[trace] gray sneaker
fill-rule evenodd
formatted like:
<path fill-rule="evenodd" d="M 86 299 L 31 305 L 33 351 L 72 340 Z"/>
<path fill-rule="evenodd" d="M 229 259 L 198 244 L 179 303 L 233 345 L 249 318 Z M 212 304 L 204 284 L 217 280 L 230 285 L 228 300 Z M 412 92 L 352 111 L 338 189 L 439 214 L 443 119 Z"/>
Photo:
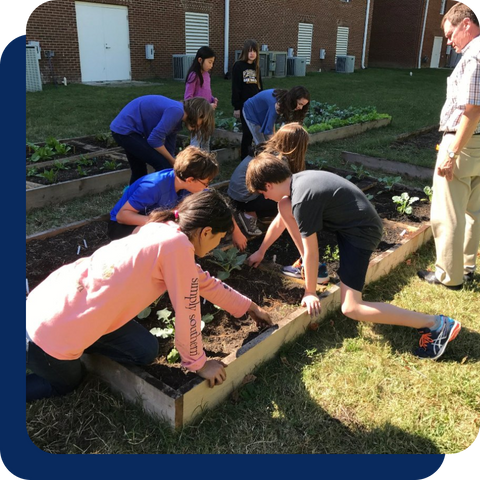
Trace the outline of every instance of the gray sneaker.
<path fill-rule="evenodd" d="M 249 215 L 244 212 L 239 211 L 235 213 L 235 218 L 240 228 L 242 229 L 243 233 L 249 236 L 259 236 L 263 233 L 257 226 L 256 218 Z"/>

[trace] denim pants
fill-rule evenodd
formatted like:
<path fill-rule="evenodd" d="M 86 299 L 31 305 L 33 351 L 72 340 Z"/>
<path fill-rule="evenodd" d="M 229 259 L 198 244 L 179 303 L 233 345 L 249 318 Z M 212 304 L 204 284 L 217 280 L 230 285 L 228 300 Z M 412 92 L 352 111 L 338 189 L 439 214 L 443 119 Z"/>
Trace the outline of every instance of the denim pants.
<path fill-rule="evenodd" d="M 261 126 L 251 122 L 244 116 L 245 120 L 246 123 L 252 135 L 255 145 L 258 145 L 267 141 L 273 135 L 265 135 L 265 134 L 261 132 Z M 244 113 L 242 110 L 242 115 L 244 115 Z"/>
<path fill-rule="evenodd" d="M 130 180 L 130 185 L 140 178 L 144 176 L 148 173 L 147 168 L 147 164 L 152 166 L 155 171 L 159 171 L 173 167 L 166 158 L 148 144 L 147 139 L 141 135 L 136 133 L 131 133 L 127 135 L 123 135 L 112 131 L 112 136 L 119 146 L 124 148 L 132 173 Z M 176 136 L 167 138 L 164 145 L 169 152 L 173 154 L 175 151 Z"/>
<path fill-rule="evenodd" d="M 199 136 L 196 134 L 192 134 L 191 137 L 190 141 L 190 145 L 193 146 L 197 147 L 207 152 L 210 152 L 210 138 L 209 138 L 205 141 L 201 141 Z"/>
<path fill-rule="evenodd" d="M 28 401 L 66 394 L 74 390 L 81 382 L 85 374 L 84 367 L 80 359 L 68 360 L 59 360 L 49 355 L 33 342 L 28 340 L 26 356 L 26 366 L 34 373 L 27 375 L 26 395 Z M 150 332 L 137 322 L 132 320 L 117 330 L 101 337 L 93 344 L 85 350 L 85 353 L 92 353 L 101 354 L 121 363 L 144 365 L 151 363 L 158 354 L 158 341 Z"/>

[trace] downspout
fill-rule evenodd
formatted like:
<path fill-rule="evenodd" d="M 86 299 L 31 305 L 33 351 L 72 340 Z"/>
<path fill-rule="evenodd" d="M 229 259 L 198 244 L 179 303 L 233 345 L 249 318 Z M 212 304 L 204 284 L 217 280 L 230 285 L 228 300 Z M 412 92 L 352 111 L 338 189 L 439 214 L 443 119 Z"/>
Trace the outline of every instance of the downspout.
<path fill-rule="evenodd" d="M 367 0 L 366 15 L 365 21 L 364 36 L 363 43 L 362 58 L 361 65 L 362 69 L 366 69 L 365 65 L 366 47 L 368 32 L 369 19 L 370 3 L 371 0 Z"/>
<path fill-rule="evenodd" d="M 421 38 L 419 53 L 418 60 L 418 66 L 417 68 L 421 69 L 421 59 L 423 47 L 424 38 L 426 25 L 427 15 L 428 17 L 429 0 L 426 0 L 425 12 L 424 15 L 422 31 Z"/>
<path fill-rule="evenodd" d="M 224 35 L 224 73 L 226 76 L 228 72 L 229 58 L 229 6 L 230 2 L 229 0 L 225 0 L 225 11 L 224 30 L 225 34 Z"/>

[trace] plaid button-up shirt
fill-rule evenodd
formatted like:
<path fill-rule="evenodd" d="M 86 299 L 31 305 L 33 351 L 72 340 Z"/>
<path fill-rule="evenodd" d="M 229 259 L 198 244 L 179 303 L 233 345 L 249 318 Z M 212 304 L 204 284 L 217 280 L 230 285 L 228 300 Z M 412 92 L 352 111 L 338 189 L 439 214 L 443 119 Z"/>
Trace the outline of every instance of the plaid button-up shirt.
<path fill-rule="evenodd" d="M 440 131 L 456 131 L 458 127 L 463 114 L 467 105 L 480 105 L 480 35 L 467 44 L 462 51 L 462 57 L 455 68 L 451 75 L 447 80 L 447 98 L 442 110 L 440 118 Z M 475 133 L 480 133 L 480 124 L 478 124 Z"/>

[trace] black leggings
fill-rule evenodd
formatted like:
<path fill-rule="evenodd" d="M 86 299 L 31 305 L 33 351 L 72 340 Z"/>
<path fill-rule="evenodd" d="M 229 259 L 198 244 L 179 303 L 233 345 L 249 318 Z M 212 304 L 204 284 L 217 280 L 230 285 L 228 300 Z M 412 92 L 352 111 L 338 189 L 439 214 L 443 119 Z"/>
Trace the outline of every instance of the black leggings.
<path fill-rule="evenodd" d="M 138 133 L 131 133 L 127 135 L 123 135 L 112 131 L 112 136 L 117 143 L 119 145 L 125 149 L 126 154 L 132 173 L 130 180 L 130 185 L 140 178 L 147 174 L 147 164 L 152 166 L 157 172 L 165 169 L 172 168 L 170 162 L 162 155 L 148 144 L 147 139 Z M 176 136 L 166 139 L 165 146 L 169 152 L 173 154 L 175 148 Z"/>

